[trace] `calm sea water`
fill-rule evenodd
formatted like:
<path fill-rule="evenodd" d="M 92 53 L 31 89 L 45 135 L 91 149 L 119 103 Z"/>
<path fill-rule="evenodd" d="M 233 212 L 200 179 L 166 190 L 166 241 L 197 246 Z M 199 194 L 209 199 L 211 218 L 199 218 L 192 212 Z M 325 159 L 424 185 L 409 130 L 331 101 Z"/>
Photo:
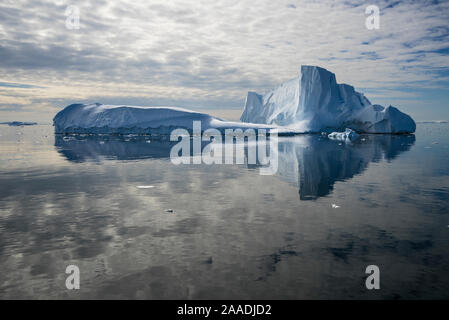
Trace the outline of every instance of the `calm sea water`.
<path fill-rule="evenodd" d="M 167 140 L 132 137 L 55 137 L 52 126 L 11 127 L 0 125 L 0 298 L 85 298 L 214 299 L 267 298 L 278 299 L 325 298 L 390 299 L 449 298 L 449 124 L 419 124 L 416 135 L 403 136 L 367 135 L 355 143 L 346 144 L 311 135 L 282 139 L 279 144 L 279 170 L 275 176 L 263 176 L 256 165 L 173 165 L 168 157 L 171 145 Z M 67 290 L 65 268 L 72 264 L 81 268 L 81 290 Z M 380 269 L 380 290 L 367 290 L 365 286 L 367 265 L 377 265 Z"/>

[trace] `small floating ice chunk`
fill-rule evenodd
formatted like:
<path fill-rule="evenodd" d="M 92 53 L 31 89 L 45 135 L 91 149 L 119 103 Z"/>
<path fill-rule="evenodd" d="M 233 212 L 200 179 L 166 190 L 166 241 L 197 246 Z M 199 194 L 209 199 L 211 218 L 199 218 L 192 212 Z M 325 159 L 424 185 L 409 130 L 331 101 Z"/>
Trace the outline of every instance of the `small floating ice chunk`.
<path fill-rule="evenodd" d="M 332 204 L 332 208 L 339 208 L 341 207 L 335 204 Z"/>
<path fill-rule="evenodd" d="M 150 185 L 141 185 L 136 187 L 139 189 L 150 189 L 155 187 L 151 185 Z"/>
<path fill-rule="evenodd" d="M 213 262 L 213 261 L 212 257 L 210 257 L 203 262 L 203 263 L 208 264 L 212 264 Z"/>
<path fill-rule="evenodd" d="M 333 132 L 330 134 L 328 136 L 329 139 L 343 141 L 352 141 L 356 140 L 359 136 L 354 130 L 347 128 L 346 129 L 344 132 Z"/>
<path fill-rule="evenodd" d="M 24 122 L 18 121 L 14 121 L 13 122 L 9 122 L 5 123 L 8 124 L 10 126 L 21 126 L 19 127 L 26 126 L 37 125 L 37 123 L 35 122 Z"/>

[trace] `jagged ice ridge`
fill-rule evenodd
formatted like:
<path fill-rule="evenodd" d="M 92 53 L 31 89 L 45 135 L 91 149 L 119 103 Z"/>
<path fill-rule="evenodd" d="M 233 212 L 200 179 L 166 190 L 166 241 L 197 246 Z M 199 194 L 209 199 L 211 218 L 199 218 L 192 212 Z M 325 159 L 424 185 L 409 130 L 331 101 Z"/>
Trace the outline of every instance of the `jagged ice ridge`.
<path fill-rule="evenodd" d="M 358 132 L 371 133 L 413 133 L 416 129 L 416 125 L 412 118 L 392 106 L 386 108 L 380 105 L 372 104 L 363 94 L 356 91 L 353 86 L 346 84 L 338 84 L 334 73 L 317 66 L 302 66 L 298 76 L 282 84 L 276 88 L 262 95 L 254 92 L 248 92 L 243 113 L 240 120 L 246 122 L 286 126 L 300 132 L 318 132 L 332 129 L 341 130 L 349 128 Z"/>

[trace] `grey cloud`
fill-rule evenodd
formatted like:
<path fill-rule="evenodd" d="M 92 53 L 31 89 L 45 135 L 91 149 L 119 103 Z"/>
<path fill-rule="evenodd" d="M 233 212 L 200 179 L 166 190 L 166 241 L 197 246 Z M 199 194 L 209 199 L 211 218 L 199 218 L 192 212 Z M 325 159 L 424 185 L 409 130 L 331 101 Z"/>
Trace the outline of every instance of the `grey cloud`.
<path fill-rule="evenodd" d="M 17 104 L 6 104 L 0 103 L 0 111 L 22 111 L 23 109 L 23 105 Z"/>

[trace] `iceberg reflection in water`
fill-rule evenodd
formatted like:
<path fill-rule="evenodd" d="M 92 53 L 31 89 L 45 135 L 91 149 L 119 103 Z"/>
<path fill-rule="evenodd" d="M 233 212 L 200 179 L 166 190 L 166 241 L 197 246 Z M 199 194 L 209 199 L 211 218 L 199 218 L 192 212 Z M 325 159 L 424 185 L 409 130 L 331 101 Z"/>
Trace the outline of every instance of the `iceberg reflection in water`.
<path fill-rule="evenodd" d="M 300 200 L 311 200 L 328 195 L 337 181 L 344 181 L 364 172 L 371 162 L 390 161 L 394 159 L 400 154 L 409 150 L 415 142 L 415 135 L 364 135 L 354 143 L 344 143 L 332 140 L 319 135 L 301 135 L 299 136 L 278 139 L 278 169 L 276 174 L 282 179 L 298 187 Z M 70 136 L 55 135 L 55 145 L 60 153 L 70 161 L 77 162 L 113 160 L 133 160 L 153 158 L 170 158 L 170 151 L 177 142 L 170 141 L 168 136 L 151 137 L 147 136 L 115 136 L 111 135 L 97 136 L 78 135 Z M 249 169 L 260 168 L 260 164 L 248 164 L 247 158 L 248 152 L 248 143 L 245 141 L 245 163 Z M 264 141 L 258 143 L 258 147 L 264 147 L 268 144 Z M 202 149 L 211 142 L 202 142 Z M 191 147 L 190 156 L 193 156 Z M 222 149 L 225 150 L 225 142 Z"/>
<path fill-rule="evenodd" d="M 344 181 L 362 173 L 368 166 L 370 162 L 376 162 L 383 159 L 388 161 L 393 159 L 402 152 L 409 150 L 414 143 L 415 139 L 414 135 L 403 136 L 381 135 L 365 135 L 363 141 L 347 144 L 335 141 L 315 135 L 308 135 L 279 143 L 279 175 L 290 182 L 298 184 L 300 200 L 307 200 L 325 196 L 331 192 L 336 181 Z"/>
<path fill-rule="evenodd" d="M 449 126 L 445 124 L 419 124 L 416 136 L 363 135 L 351 144 L 330 140 L 322 135 L 304 135 L 276 139 L 277 170 L 275 175 L 260 175 L 261 164 L 250 164 L 250 156 L 237 165 L 174 165 L 169 157 L 174 144 L 167 136 L 55 135 L 53 126 L 0 127 L 0 270 L 0 298 L 180 299 L 386 299 L 447 298 L 449 293 L 448 215 L 449 197 Z M 67 265 L 77 265 L 81 272 L 81 291 L 66 291 L 65 272 Z M 367 290 L 365 284 L 367 265 L 378 265 L 381 273 L 381 290 Z M 258 142 L 257 149 L 268 143 Z"/>

